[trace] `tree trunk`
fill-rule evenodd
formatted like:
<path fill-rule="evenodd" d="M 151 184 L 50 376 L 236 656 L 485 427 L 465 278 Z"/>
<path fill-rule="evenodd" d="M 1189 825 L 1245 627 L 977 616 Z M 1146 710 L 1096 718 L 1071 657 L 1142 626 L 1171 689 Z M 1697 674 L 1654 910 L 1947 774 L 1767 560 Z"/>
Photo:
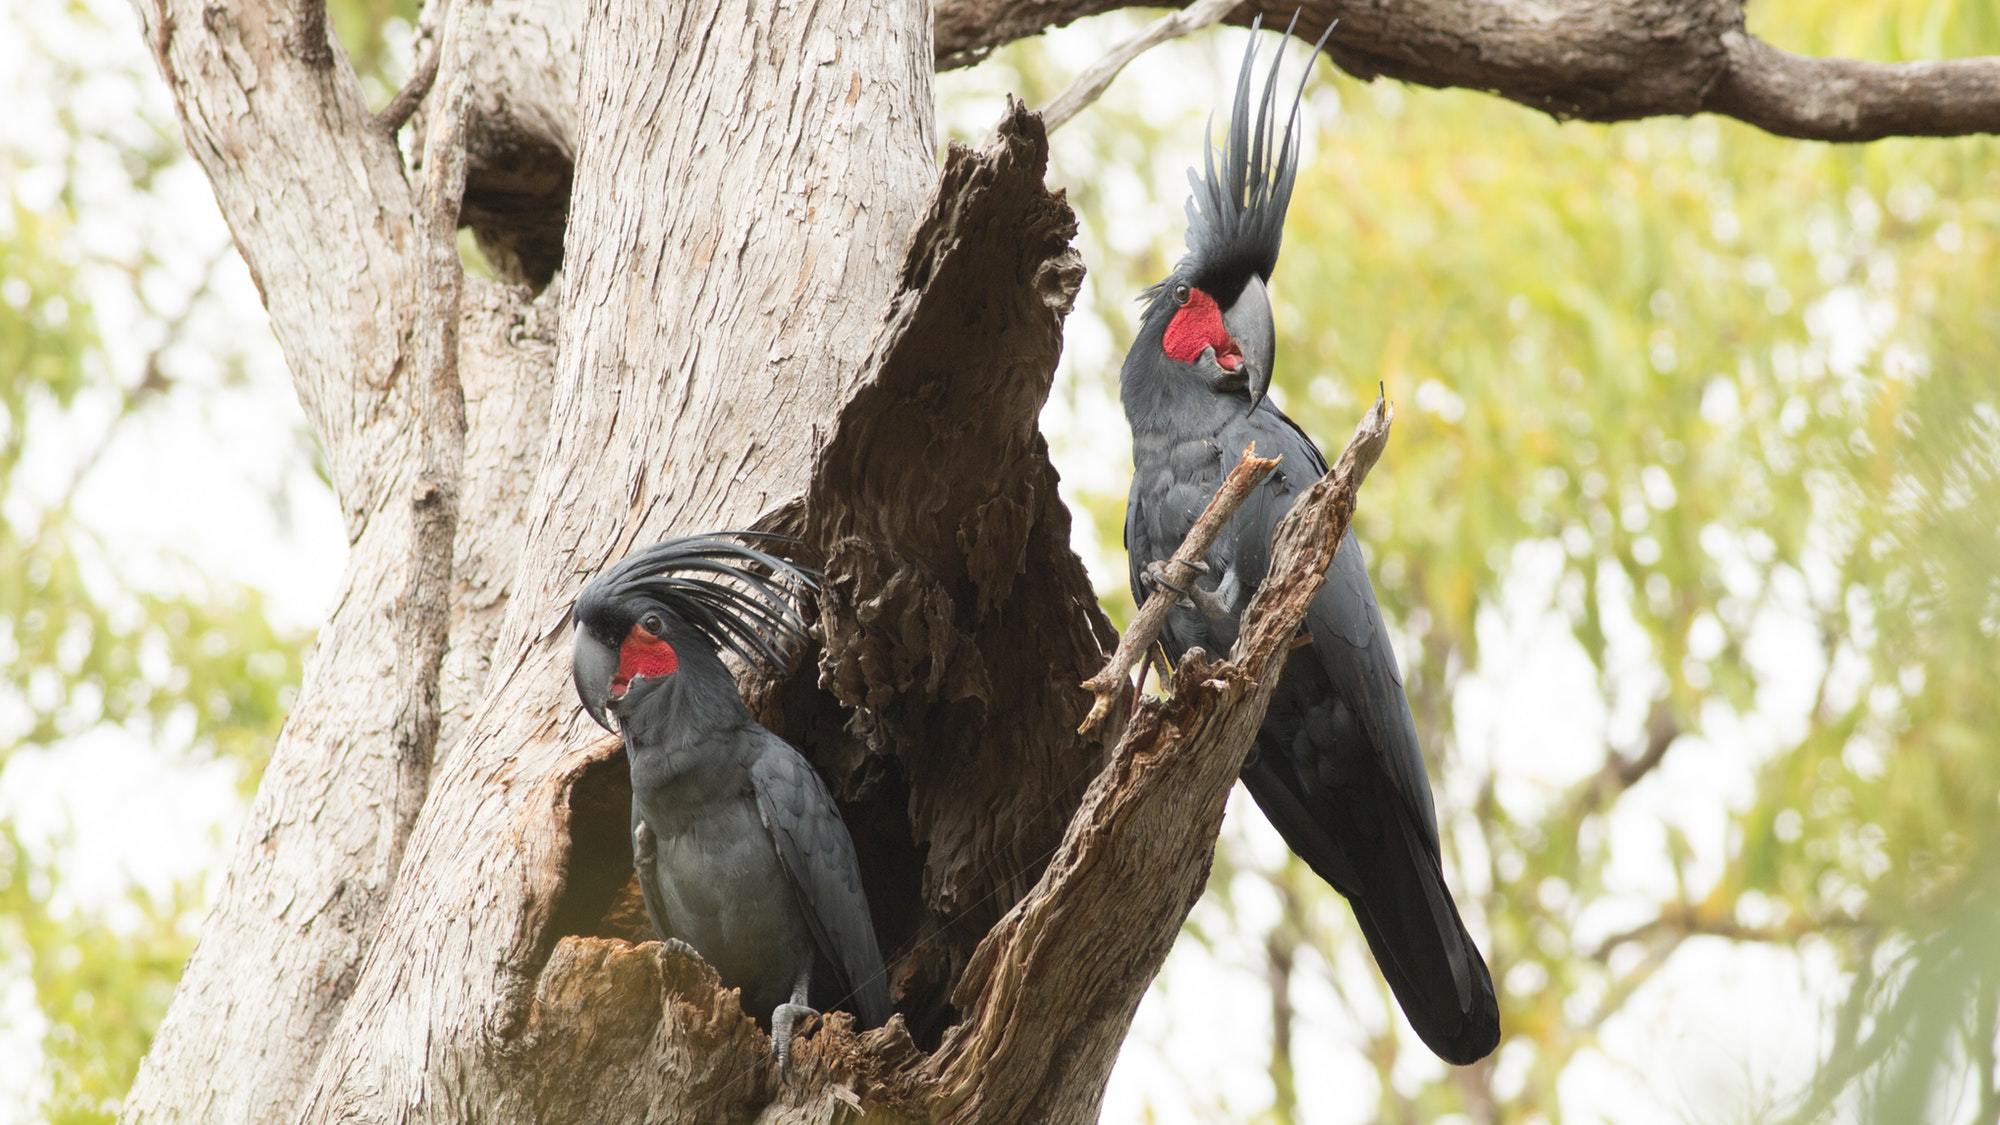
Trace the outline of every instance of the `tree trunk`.
<path fill-rule="evenodd" d="M 438 61 L 419 175 L 406 170 L 396 126 L 371 116 L 316 0 L 134 0 L 187 135 L 259 285 L 348 522 L 350 567 L 177 996 L 124 1109 L 131 1120 L 709 1121 L 725 1117 L 828 1121 L 847 1113 L 994 1121 L 1091 1119 L 1133 1010 L 1203 882 L 1223 801 L 1269 692 L 1264 684 L 1339 536 L 1365 464 L 1294 513 L 1300 523 L 1229 662 L 1185 661 L 1172 700 L 1092 738 L 1075 734 L 1113 637 L 1069 544 L 1069 523 L 1037 426 L 1080 275 L 1068 206 L 1042 186 L 1047 144 L 1037 117 L 1013 105 L 986 146 L 933 158 L 930 10 L 919 0 L 701 0 L 681 7 L 626 0 L 457 0 L 427 9 L 423 39 Z M 826 572 L 815 653 L 789 676 L 745 684 L 764 720 L 806 750 L 840 797 L 860 853 L 899 1016 L 861 1037 L 836 1015 L 798 1049 L 798 1072 L 778 1083 L 765 1037 L 702 963 L 663 951 L 633 918 L 623 758 L 575 706 L 567 668 L 567 608 L 584 579 L 633 548 L 672 533 L 751 526 L 787 529 Z M 1092 0 L 1008 9 L 957 0 L 940 8 L 954 58 L 1110 4 Z M 458 200 L 437 194 L 466 161 L 462 216 L 511 284 L 438 282 Z M 1672 23 L 1687 60 L 1710 60 L 1741 21 L 1720 5 Z M 1425 49 L 1434 76 L 1500 87 L 1509 56 L 1469 49 L 1487 71 Z M 1602 103 L 1606 115 L 1717 108 L 1647 86 Z M 1695 85 L 1748 115 L 1781 103 L 1711 74 Z M 1954 127 L 1990 127 L 1976 98 L 1952 102 Z M 455 497 L 455 537 L 440 543 L 439 489 Z M 463 388 L 463 448 L 449 407 Z"/>

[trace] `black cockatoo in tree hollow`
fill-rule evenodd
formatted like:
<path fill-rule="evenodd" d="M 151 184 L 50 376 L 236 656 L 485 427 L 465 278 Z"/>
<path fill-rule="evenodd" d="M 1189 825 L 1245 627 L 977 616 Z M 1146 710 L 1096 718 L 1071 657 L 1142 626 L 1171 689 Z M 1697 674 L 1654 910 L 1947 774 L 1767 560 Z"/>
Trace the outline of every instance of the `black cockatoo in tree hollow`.
<path fill-rule="evenodd" d="M 1274 327 L 1268 292 L 1296 170 L 1300 87 L 1276 139 L 1277 61 L 1260 91 L 1252 90 L 1257 38 L 1252 30 L 1218 167 L 1212 148 L 1199 175 L 1191 169 L 1186 254 L 1169 277 L 1145 293 L 1142 323 L 1121 371 L 1121 397 L 1133 437 L 1134 470 L 1125 529 L 1135 599 L 1164 584 L 1162 569 L 1247 446 L 1283 460 L 1227 525 L 1204 560 L 1207 571 L 1178 596 L 1161 638 L 1174 661 L 1193 646 L 1225 653 L 1236 638 L 1241 615 L 1267 571 L 1273 532 L 1298 496 L 1328 469 L 1316 443 L 1265 397 L 1273 371 Z M 1358 542 L 1348 533 L 1305 617 L 1308 641 L 1289 655 L 1242 777 L 1254 799 L 1294 852 L 1350 901 L 1371 950 L 1413 1027 L 1432 1050 L 1449 1062 L 1466 1065 L 1489 1054 L 1498 1043 L 1498 1009 L 1490 973 L 1462 922 L 1443 878 L 1436 814 L 1415 727 Z"/>
<path fill-rule="evenodd" d="M 726 647 L 747 661 L 781 664 L 780 648 L 804 638 L 805 624 L 782 583 L 808 588 L 812 576 L 785 560 L 720 535 L 674 539 L 634 554 L 588 583 L 574 606 L 573 676 L 583 707 L 601 725 L 622 735 L 631 770 L 633 856 L 648 916 L 663 940 L 684 943 L 715 967 L 725 985 L 740 988 L 745 1011 L 768 1022 L 780 1071 L 786 1070 L 792 1033 L 801 1017 L 829 1006 L 851 1009 L 864 1027 L 879 1026 L 890 1014 L 884 969 L 849 832 L 825 784 L 799 752 L 753 719 L 717 649 Z"/>

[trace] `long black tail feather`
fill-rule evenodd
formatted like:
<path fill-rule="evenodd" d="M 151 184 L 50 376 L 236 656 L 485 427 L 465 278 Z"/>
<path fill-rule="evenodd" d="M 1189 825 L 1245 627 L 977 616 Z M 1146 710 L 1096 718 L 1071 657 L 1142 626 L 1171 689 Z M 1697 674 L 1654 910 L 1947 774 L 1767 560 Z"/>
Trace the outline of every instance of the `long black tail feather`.
<path fill-rule="evenodd" d="M 1438 864 L 1417 830 L 1393 814 L 1381 849 L 1363 874 L 1364 889 L 1349 899 L 1376 960 L 1411 1025 L 1426 1044 L 1446 1062 L 1465 1066 L 1493 1052 L 1499 1040 L 1499 1006 L 1490 972 L 1457 911 Z"/>

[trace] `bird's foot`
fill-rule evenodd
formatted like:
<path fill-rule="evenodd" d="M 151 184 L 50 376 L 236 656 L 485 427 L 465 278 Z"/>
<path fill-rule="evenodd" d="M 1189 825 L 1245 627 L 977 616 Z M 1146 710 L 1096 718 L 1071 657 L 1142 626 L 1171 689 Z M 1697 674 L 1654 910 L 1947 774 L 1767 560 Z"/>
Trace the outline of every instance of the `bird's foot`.
<path fill-rule="evenodd" d="M 1141 572 L 1148 585 L 1174 593 L 1181 602 L 1190 606 L 1211 620 L 1230 617 L 1229 605 L 1215 593 L 1204 589 L 1192 582 L 1185 587 L 1173 584 L 1166 576 L 1166 564 L 1156 560 Z M 1206 575 L 1209 570 L 1207 564 L 1198 561 L 1191 564 L 1197 575 Z"/>
<path fill-rule="evenodd" d="M 1142 569 L 1142 577 L 1147 585 L 1155 589 L 1167 591 L 1182 599 L 1188 598 L 1193 587 L 1192 583 L 1185 587 L 1173 583 L 1167 576 L 1167 562 L 1163 560 L 1155 560 Z M 1196 561 L 1189 564 L 1190 568 L 1198 575 L 1206 574 L 1209 568 L 1205 562 Z"/>
<path fill-rule="evenodd" d="M 789 1074 L 791 1040 L 802 1021 L 809 1017 L 818 1017 L 820 1013 L 804 1003 L 786 1003 L 778 1006 L 772 1013 L 772 1035 L 775 1058 L 781 1082 Z"/>
<path fill-rule="evenodd" d="M 672 937 L 668 937 L 663 939 L 661 944 L 666 951 L 699 961 L 705 960 L 697 949 L 680 939 Z"/>
<path fill-rule="evenodd" d="M 1198 611 L 1211 620 L 1222 619 L 1230 616 L 1229 606 L 1216 594 L 1197 587 L 1191 587 L 1187 598 Z"/>
<path fill-rule="evenodd" d="M 635 827 L 633 834 L 633 851 L 635 864 L 643 870 L 649 870 L 653 865 L 657 856 L 657 846 L 655 837 L 648 824 L 642 822 Z"/>

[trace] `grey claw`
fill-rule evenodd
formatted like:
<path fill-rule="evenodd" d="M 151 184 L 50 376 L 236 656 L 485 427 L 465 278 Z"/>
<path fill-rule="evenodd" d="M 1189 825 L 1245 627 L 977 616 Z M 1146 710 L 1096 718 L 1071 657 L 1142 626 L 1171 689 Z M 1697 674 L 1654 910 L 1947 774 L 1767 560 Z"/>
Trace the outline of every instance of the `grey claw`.
<path fill-rule="evenodd" d="M 662 939 L 662 945 L 667 951 L 681 955 L 694 960 L 704 960 L 699 951 L 681 939 L 670 937 Z"/>
<path fill-rule="evenodd" d="M 1215 593 L 1192 586 L 1186 596 L 1200 613 L 1211 619 L 1226 618 L 1230 612 L 1228 605 Z"/>
<path fill-rule="evenodd" d="M 808 1005 L 797 1003 L 788 1003 L 777 1006 L 772 1015 L 772 1035 L 775 1058 L 781 1081 L 789 1075 L 791 1040 L 801 1021 L 808 1017 L 818 1017 L 820 1013 Z"/>
<path fill-rule="evenodd" d="M 1185 599 L 1189 597 L 1192 586 L 1184 588 L 1169 581 L 1167 577 L 1167 562 L 1156 560 L 1144 568 L 1142 575 L 1152 587 L 1168 591 L 1180 598 Z M 1210 570 L 1205 562 L 1195 561 L 1189 565 L 1196 575 L 1205 575 Z"/>
<path fill-rule="evenodd" d="M 1183 603 L 1192 607 L 1211 619 L 1227 618 L 1230 612 L 1228 604 L 1216 593 L 1205 590 L 1191 582 L 1184 588 L 1167 581 L 1165 562 L 1155 561 L 1147 566 L 1142 572 L 1143 577 L 1155 588 L 1170 591 Z M 1198 561 L 1189 565 L 1197 575 L 1206 575 L 1210 569 L 1206 563 Z"/>

